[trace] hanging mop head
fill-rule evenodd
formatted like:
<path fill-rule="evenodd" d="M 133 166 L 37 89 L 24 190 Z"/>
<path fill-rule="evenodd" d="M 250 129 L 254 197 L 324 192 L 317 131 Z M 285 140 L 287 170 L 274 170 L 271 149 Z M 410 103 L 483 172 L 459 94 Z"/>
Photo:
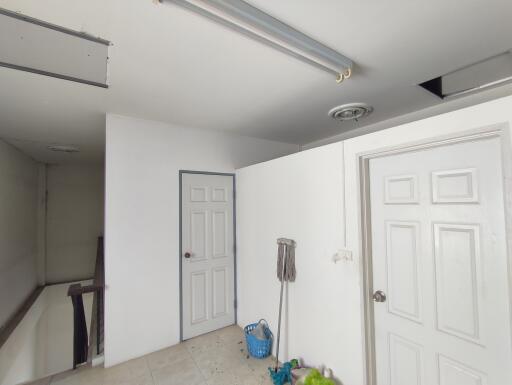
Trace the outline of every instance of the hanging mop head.
<path fill-rule="evenodd" d="M 277 273 L 277 278 L 281 281 L 285 281 L 294 282 L 296 277 L 295 262 L 295 251 L 296 243 L 294 240 L 285 238 L 280 238 L 277 240 L 278 248 Z"/>

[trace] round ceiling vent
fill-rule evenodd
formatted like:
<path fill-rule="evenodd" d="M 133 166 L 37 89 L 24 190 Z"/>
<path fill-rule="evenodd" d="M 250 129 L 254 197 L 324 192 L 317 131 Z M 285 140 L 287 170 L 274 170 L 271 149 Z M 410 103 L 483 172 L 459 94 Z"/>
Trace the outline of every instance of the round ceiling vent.
<path fill-rule="evenodd" d="M 328 114 L 334 119 L 341 121 L 349 121 L 354 120 L 356 121 L 369 115 L 373 112 L 373 107 L 370 106 L 364 103 L 351 103 L 338 106 L 330 110 Z"/>

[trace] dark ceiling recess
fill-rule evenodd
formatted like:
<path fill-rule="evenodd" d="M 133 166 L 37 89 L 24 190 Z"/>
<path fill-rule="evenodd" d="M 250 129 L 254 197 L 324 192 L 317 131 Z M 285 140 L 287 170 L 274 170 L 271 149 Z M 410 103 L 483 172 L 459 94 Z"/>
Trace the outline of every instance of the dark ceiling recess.
<path fill-rule="evenodd" d="M 442 99 L 452 98 L 507 84 L 512 82 L 512 53 L 509 51 L 472 64 L 462 68 L 419 84 L 423 88 Z"/>
<path fill-rule="evenodd" d="M 444 98 L 442 90 L 442 77 L 438 77 L 436 78 L 435 78 L 420 84 L 418 85 L 420 86 L 442 99 Z"/>

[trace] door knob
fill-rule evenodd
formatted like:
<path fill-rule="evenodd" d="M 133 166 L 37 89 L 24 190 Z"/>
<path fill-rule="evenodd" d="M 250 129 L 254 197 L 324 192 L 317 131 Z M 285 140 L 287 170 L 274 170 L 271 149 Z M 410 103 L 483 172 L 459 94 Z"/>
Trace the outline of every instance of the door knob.
<path fill-rule="evenodd" d="M 385 302 L 386 300 L 386 295 L 383 291 L 379 290 L 373 294 L 373 298 L 374 302 Z"/>
<path fill-rule="evenodd" d="M 189 252 L 185 252 L 184 255 L 184 257 L 188 259 L 189 258 L 191 257 L 191 253 Z"/>

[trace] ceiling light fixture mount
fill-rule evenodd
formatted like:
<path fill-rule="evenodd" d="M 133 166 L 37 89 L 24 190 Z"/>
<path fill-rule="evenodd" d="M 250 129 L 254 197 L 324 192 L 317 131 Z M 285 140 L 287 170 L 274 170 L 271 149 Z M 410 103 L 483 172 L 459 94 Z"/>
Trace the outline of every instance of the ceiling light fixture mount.
<path fill-rule="evenodd" d="M 171 2 L 224 26 L 232 30 L 315 67 L 334 75 L 338 84 L 352 75 L 353 61 L 340 53 L 310 37 L 268 14 L 242 0 L 160 0 L 160 2 Z"/>
<path fill-rule="evenodd" d="M 369 116 L 373 111 L 373 107 L 367 104 L 363 103 L 351 103 L 338 106 L 330 110 L 327 114 L 333 118 L 333 119 L 344 122 L 353 120 L 357 122 L 359 119 Z"/>
<path fill-rule="evenodd" d="M 349 67 L 349 69 L 347 69 L 341 73 L 339 73 L 336 77 L 336 82 L 339 84 L 343 82 L 346 79 L 350 78 L 352 73 L 352 71 Z"/>

